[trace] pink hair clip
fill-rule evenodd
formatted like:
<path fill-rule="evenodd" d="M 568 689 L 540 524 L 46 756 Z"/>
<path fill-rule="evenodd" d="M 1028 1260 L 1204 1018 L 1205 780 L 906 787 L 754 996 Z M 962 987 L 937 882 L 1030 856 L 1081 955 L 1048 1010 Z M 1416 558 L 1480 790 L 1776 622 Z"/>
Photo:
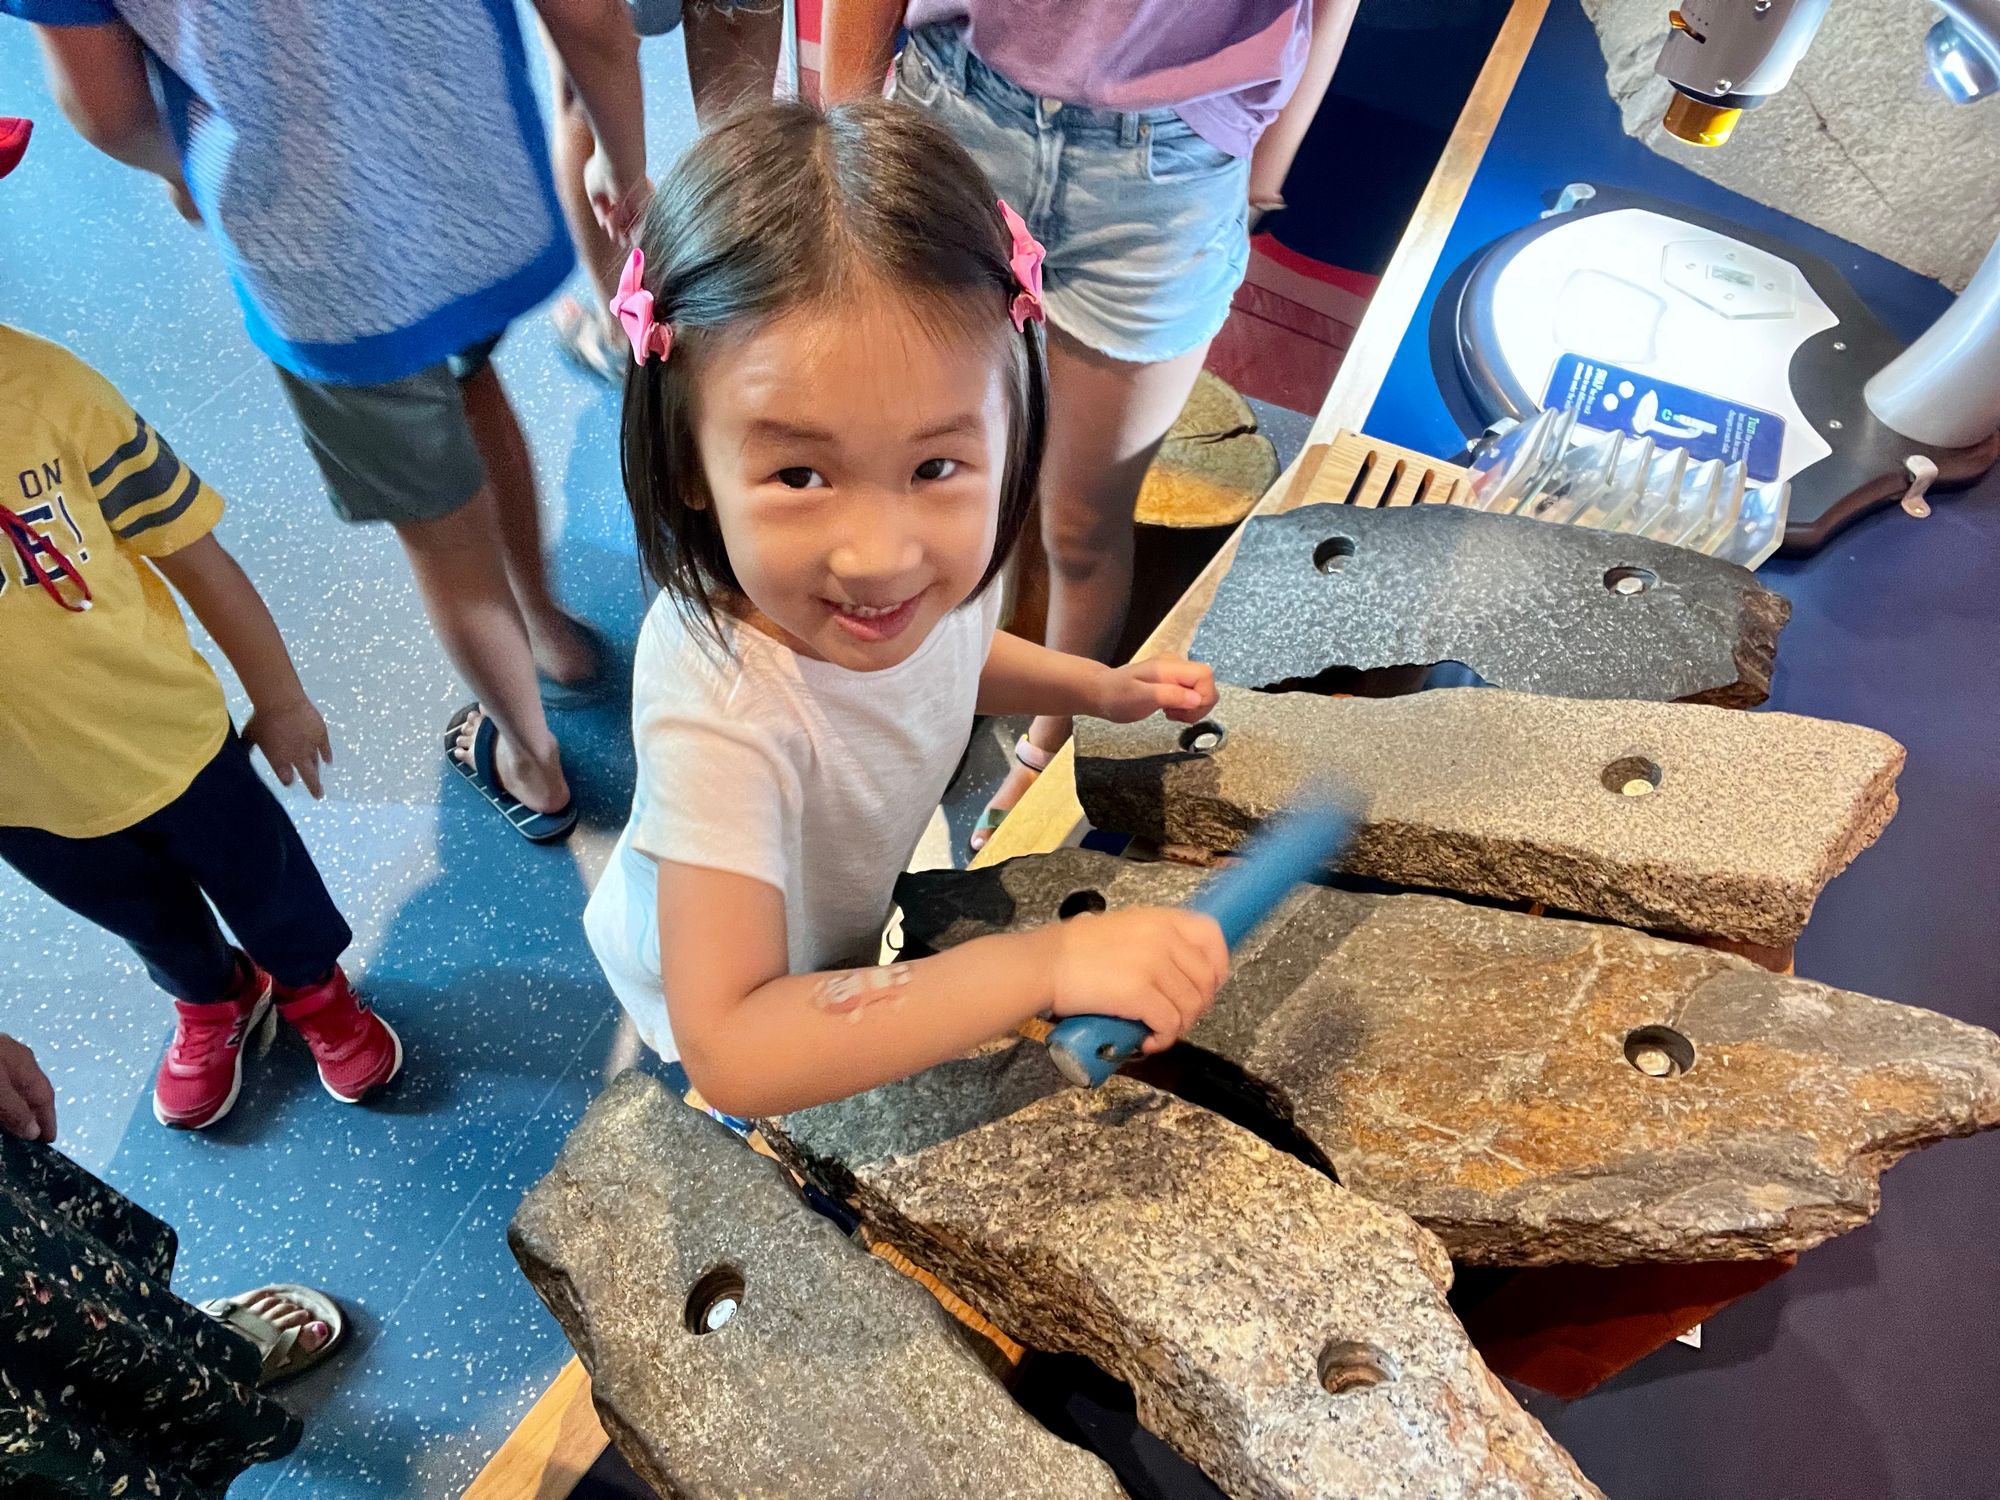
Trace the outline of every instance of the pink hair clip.
<path fill-rule="evenodd" d="M 1010 314 L 1016 331 L 1023 331 L 1028 321 L 1045 322 L 1046 318 L 1042 294 L 1042 273 L 1045 248 L 1033 237 L 1024 221 L 1004 200 L 998 200 L 998 206 L 1011 236 L 1010 266 L 1020 290 L 1010 304 Z"/>
<path fill-rule="evenodd" d="M 651 355 L 656 355 L 663 361 L 668 357 L 673 341 L 673 331 L 670 325 L 654 320 L 654 296 L 642 286 L 644 258 L 642 249 L 634 247 L 621 274 L 617 292 L 610 301 L 609 308 L 628 336 L 636 364 L 643 366 Z"/>

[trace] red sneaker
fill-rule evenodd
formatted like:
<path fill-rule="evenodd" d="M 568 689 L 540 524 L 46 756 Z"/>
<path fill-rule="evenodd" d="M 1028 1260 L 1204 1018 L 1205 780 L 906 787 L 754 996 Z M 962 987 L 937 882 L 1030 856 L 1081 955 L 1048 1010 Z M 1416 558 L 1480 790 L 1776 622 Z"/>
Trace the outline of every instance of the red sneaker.
<path fill-rule="evenodd" d="M 329 978 L 314 986 L 277 988 L 278 1011 L 301 1032 L 314 1056 L 323 1085 L 333 1097 L 345 1103 L 357 1103 L 393 1079 L 403 1066 L 403 1048 L 397 1033 L 356 996 L 343 970 L 337 964 Z"/>
<path fill-rule="evenodd" d="M 248 1035 L 266 1019 L 272 1002 L 273 988 L 270 976 L 239 952 L 238 977 L 230 993 L 218 1002 L 195 1004 L 176 999 L 177 1027 L 155 1079 L 154 1114 L 162 1124 L 177 1128 L 204 1129 L 225 1117 L 236 1102 L 242 1080 L 242 1050 Z"/>

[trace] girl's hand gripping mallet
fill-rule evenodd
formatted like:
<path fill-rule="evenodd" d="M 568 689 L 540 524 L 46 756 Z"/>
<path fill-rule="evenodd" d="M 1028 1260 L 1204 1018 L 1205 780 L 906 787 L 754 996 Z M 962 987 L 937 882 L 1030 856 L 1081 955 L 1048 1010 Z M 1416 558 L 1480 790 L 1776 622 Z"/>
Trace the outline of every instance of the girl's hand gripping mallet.
<path fill-rule="evenodd" d="M 1232 951 L 1296 888 L 1336 859 L 1354 834 L 1357 819 L 1349 808 L 1323 788 L 1309 792 L 1250 839 L 1241 852 L 1195 893 L 1188 908 L 1215 918 Z M 1052 1060 L 1069 1081 L 1085 1088 L 1099 1085 L 1137 1051 L 1150 1032 L 1140 1022 L 1109 1016 L 1074 1016 L 1057 1023 L 1046 1041 Z"/>

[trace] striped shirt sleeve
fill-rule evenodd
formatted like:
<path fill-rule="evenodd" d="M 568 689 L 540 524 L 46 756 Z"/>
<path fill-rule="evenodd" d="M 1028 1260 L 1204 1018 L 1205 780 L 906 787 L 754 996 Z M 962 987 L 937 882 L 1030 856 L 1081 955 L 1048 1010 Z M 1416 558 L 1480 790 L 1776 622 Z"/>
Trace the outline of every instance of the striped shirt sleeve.
<path fill-rule="evenodd" d="M 105 522 L 120 544 L 144 556 L 166 556 L 207 534 L 221 517 L 222 501 L 147 422 L 123 406 L 119 418 L 104 425 L 123 438 L 104 455 L 93 454 L 89 480 Z"/>

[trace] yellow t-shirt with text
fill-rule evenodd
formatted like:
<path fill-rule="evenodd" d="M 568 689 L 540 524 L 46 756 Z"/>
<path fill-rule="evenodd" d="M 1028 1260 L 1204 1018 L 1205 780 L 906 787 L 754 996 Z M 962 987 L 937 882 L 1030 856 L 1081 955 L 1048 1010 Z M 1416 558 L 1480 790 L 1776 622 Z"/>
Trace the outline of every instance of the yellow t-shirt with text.
<path fill-rule="evenodd" d="M 222 691 L 210 667 L 194 649 L 173 595 L 147 558 L 167 556 L 210 533 L 223 504 L 98 373 L 56 344 L 0 324 L 0 502 L 24 523 L 30 540 L 21 544 L 0 527 L 0 826 L 27 826 L 78 839 L 121 831 L 175 800 L 222 747 L 230 725 Z M 62 565 L 65 558 L 89 589 L 91 606 L 79 613 L 65 608 L 37 582 L 23 545 L 72 602 L 83 593 Z"/>

